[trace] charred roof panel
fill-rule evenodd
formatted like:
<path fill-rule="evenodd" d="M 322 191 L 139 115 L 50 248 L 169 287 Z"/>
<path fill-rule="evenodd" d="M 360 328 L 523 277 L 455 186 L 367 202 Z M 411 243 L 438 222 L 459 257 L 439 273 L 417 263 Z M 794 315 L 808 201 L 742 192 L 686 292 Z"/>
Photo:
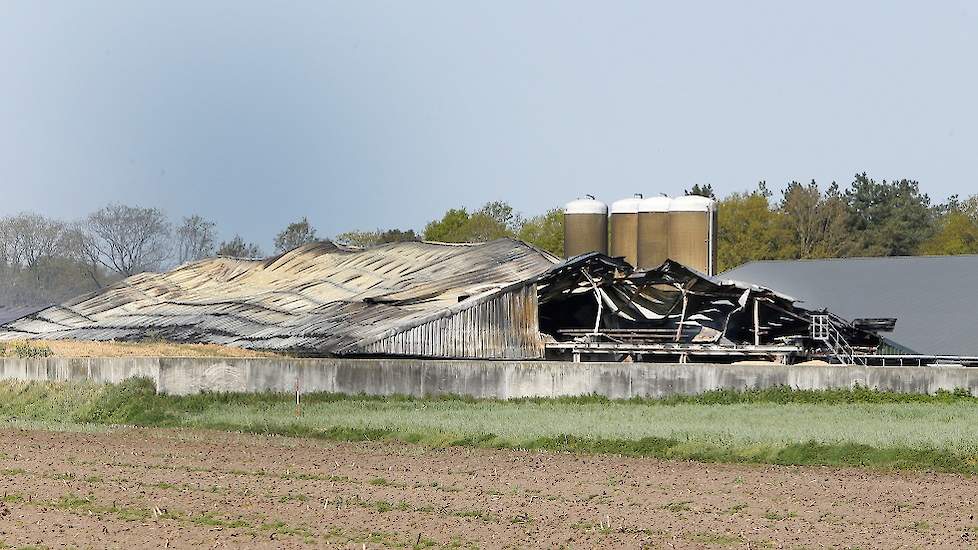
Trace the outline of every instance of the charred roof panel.
<path fill-rule="evenodd" d="M 394 243 L 364 250 L 339 247 L 327 242 L 310 244 L 265 260 L 218 258 L 187 264 L 165 273 L 136 275 L 104 289 L 31 314 L 0 327 L 0 339 L 31 338 L 105 340 L 134 340 L 155 337 L 184 342 L 203 342 L 254 348 L 325 354 L 354 354 L 371 352 L 395 334 L 408 332 L 433 320 L 451 317 L 469 308 L 483 308 L 485 315 L 464 316 L 473 326 L 461 327 L 457 318 L 452 326 L 457 330 L 508 330 L 493 313 L 495 307 L 531 306 L 534 321 L 537 301 L 511 297 L 492 301 L 552 268 L 557 258 L 526 244 L 508 238 L 475 245 L 452 245 L 436 243 Z M 525 336 L 520 324 L 495 343 L 514 342 L 516 352 L 481 350 L 482 356 L 537 357 L 542 346 L 536 333 Z M 402 347 L 403 354 L 418 355 L 418 347 Z M 430 356 L 445 356 L 436 349 Z"/>

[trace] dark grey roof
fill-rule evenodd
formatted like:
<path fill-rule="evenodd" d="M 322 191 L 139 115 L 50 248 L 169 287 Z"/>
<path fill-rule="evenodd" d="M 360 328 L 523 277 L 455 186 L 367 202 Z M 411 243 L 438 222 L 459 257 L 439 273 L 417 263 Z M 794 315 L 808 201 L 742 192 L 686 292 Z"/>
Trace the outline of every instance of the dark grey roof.
<path fill-rule="evenodd" d="M 895 330 L 886 336 L 892 340 L 919 353 L 932 354 L 978 355 L 978 255 L 954 256 L 937 256 L 768 261 L 751 262 L 723 273 L 719 277 L 762 285 L 793 296 L 809 308 L 825 308 L 849 320 L 856 318 L 897 317 Z"/>
<path fill-rule="evenodd" d="M 46 306 L 12 306 L 0 305 L 0 325 L 25 316 L 45 308 Z"/>

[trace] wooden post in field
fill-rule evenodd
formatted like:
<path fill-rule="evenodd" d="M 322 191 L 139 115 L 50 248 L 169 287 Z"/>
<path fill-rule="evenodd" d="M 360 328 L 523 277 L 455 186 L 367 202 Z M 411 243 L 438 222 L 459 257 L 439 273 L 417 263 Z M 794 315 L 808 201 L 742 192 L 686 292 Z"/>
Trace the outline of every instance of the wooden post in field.
<path fill-rule="evenodd" d="M 301 376 L 297 375 L 295 383 L 295 402 L 296 406 L 295 413 L 296 417 L 300 416 L 301 412 L 300 407 L 300 401 L 301 389 L 300 382 Z"/>

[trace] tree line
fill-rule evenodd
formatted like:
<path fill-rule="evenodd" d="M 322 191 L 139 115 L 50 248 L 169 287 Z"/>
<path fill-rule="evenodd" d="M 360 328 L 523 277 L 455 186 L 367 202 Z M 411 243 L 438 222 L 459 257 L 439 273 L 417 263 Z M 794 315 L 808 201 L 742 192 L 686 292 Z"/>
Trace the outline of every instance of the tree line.
<path fill-rule="evenodd" d="M 58 302 L 101 288 L 118 280 L 138 273 L 159 271 L 176 265 L 217 255 L 250 258 L 264 257 L 264 253 L 259 245 L 246 241 L 238 234 L 226 241 L 218 242 L 216 224 L 196 214 L 183 218 L 174 225 L 161 209 L 117 204 L 110 204 L 77 221 L 69 222 L 27 212 L 0 218 L 0 308 L 42 305 Z M 276 252 L 282 252 L 317 239 L 315 230 L 305 217 L 283 228 L 275 239 Z"/>
<path fill-rule="evenodd" d="M 0 318 L 4 308 L 45 305 L 62 301 L 100 288 L 126 277 L 145 272 L 157 272 L 188 262 L 216 256 L 259 258 L 266 255 L 260 246 L 237 235 L 218 243 L 216 223 L 196 214 L 184 217 L 174 224 L 161 209 L 110 203 L 80 220 L 70 222 L 27 212 L 0 218 Z M 420 235 L 412 229 L 355 230 L 339 234 L 332 240 L 346 246 L 367 247 L 392 242 L 430 240 L 449 242 L 479 242 L 507 236 L 524 239 L 560 254 L 562 247 L 561 212 L 555 209 L 542 216 L 525 220 L 504 202 L 493 202 L 470 214 L 464 208 L 451 210 L 443 221 L 432 221 Z M 274 238 L 275 254 L 318 240 L 317 229 L 304 217 L 284 227 Z"/>
<path fill-rule="evenodd" d="M 890 181 L 873 179 L 861 172 L 848 185 L 789 182 L 776 197 L 763 180 L 752 190 L 732 193 L 718 200 L 718 269 L 723 271 L 753 260 L 776 259 L 807 259 L 867 256 L 978 254 L 978 194 L 963 200 L 956 196 L 941 204 L 933 204 L 929 196 L 921 191 L 918 181 L 903 179 Z M 563 253 L 562 213 L 558 208 L 525 220 L 505 202 L 491 202 L 471 214 L 465 208 L 448 210 L 442 218 L 428 223 L 423 233 L 424 239 L 450 242 L 483 241 L 505 236 L 518 238 L 558 255 Z M 711 185 L 693 185 L 686 193 L 717 198 Z"/>
<path fill-rule="evenodd" d="M 963 200 L 956 196 L 943 203 L 933 204 L 929 196 L 921 191 L 918 181 L 906 179 L 877 181 L 861 172 L 844 189 L 834 182 L 823 188 L 814 181 L 808 183 L 790 182 L 776 198 L 763 181 L 753 190 L 729 195 L 718 201 L 718 266 L 721 271 L 753 260 L 776 259 L 816 259 L 821 258 L 969 254 L 978 253 L 978 194 Z M 712 194 L 712 189 L 701 189 L 702 194 Z"/>
<path fill-rule="evenodd" d="M 718 267 L 722 271 L 751 260 L 978 253 L 978 194 L 963 200 L 956 196 L 935 205 L 915 180 L 876 180 L 861 172 L 848 185 L 789 182 L 776 197 L 763 180 L 755 188 L 718 198 Z M 0 219 L 0 307 L 45 304 L 60 301 L 96 289 L 127 276 L 213 256 L 257 258 L 265 254 L 259 245 L 246 241 L 239 235 L 218 243 L 216 224 L 198 215 L 184 217 L 174 225 L 160 209 L 111 204 L 77 222 L 65 222 L 28 212 Z M 563 250 L 563 212 L 558 208 L 526 218 L 505 201 L 492 201 L 475 210 L 454 207 L 416 233 L 413 229 L 356 230 L 335 235 L 334 242 L 360 248 L 401 241 L 482 242 L 504 237 L 517 238 L 561 257 Z M 286 226 L 273 240 L 276 254 L 320 238 L 306 217 Z M 695 185 L 686 193 L 715 197 L 711 185 Z"/>

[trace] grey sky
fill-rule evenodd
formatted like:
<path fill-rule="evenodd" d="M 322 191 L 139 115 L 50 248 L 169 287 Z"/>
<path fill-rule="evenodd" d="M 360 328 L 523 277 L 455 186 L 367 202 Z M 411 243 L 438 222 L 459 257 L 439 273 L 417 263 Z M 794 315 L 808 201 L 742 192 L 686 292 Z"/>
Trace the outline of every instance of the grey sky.
<path fill-rule="evenodd" d="M 538 213 L 588 191 L 610 201 L 636 191 L 678 193 L 695 183 L 711 183 L 722 193 L 752 187 L 763 178 L 775 189 L 791 179 L 848 182 L 857 170 L 882 178 L 915 177 L 935 199 L 978 193 L 978 9 L 966 2 L 455 2 L 56 2 L 0 1 L 0 215 L 29 210 L 74 219 L 110 201 L 161 207 L 173 217 L 197 212 L 218 222 L 223 239 L 236 232 L 269 248 L 274 231 L 306 214 L 325 236 L 355 228 L 420 227 L 449 208 L 504 198 L 526 214 Z"/>

